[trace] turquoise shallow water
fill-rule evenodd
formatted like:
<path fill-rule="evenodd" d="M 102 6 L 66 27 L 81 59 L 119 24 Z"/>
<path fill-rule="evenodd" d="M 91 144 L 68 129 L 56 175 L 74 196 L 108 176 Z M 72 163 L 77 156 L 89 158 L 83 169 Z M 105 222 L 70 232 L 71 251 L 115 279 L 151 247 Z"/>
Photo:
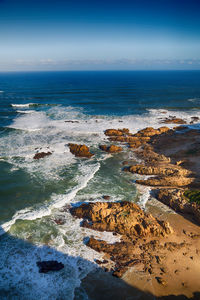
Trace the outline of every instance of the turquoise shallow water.
<path fill-rule="evenodd" d="M 63 72 L 47 73 L 14 73 L 0 74 L 0 222 L 3 232 L 8 232 L 0 237 L 0 295 L 3 300 L 15 295 L 16 299 L 57 299 L 55 295 L 60 295 L 58 299 L 73 299 L 73 292 L 87 272 L 96 267 L 93 260 L 101 256 L 85 246 L 82 239 L 91 233 L 80 227 L 80 220 L 74 220 L 68 213 L 63 211 L 63 206 L 67 204 L 76 204 L 86 201 L 102 201 L 102 195 L 111 195 L 111 201 L 120 200 L 136 201 L 144 206 L 148 198 L 148 188 L 137 188 L 134 182 L 136 176 L 123 172 L 121 161 L 134 158 L 133 152 L 127 150 L 112 156 L 99 150 L 99 144 L 108 142 L 103 132 L 108 128 L 128 128 L 133 132 L 148 126 L 160 126 L 160 118 L 175 115 L 190 121 L 192 116 L 200 116 L 200 72 Z M 65 268 L 60 277 L 53 273 L 46 277 L 38 273 L 35 261 L 49 257 L 62 260 L 65 264 Z M 95 155 L 91 160 L 76 158 L 69 152 L 68 142 L 86 143 Z M 39 151 L 51 151 L 53 155 L 37 161 L 32 158 Z M 101 233 L 94 233 L 110 241 L 114 240 L 113 234 Z M 57 225 L 54 221 L 57 217 L 65 219 L 65 225 Z M 60 290 L 60 284 L 66 293 Z"/>

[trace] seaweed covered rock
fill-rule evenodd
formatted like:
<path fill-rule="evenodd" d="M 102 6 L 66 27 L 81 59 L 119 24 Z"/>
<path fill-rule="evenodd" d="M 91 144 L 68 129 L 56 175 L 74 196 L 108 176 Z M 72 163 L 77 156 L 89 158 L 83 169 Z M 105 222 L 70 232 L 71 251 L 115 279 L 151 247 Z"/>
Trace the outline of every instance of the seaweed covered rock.
<path fill-rule="evenodd" d="M 87 145 L 82 145 L 70 143 L 68 145 L 70 149 L 70 152 L 76 156 L 77 157 L 81 157 L 90 158 L 95 154 L 93 154 L 89 151 L 89 147 L 85 146 Z"/>

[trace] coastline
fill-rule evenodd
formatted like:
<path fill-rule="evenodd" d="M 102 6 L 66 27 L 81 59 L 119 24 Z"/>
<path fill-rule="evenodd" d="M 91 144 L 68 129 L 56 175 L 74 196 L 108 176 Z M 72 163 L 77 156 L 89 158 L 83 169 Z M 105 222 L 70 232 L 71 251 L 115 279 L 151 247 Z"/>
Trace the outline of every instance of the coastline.
<path fill-rule="evenodd" d="M 136 232 L 129 231 L 132 225 L 128 226 L 127 233 L 122 230 L 127 222 L 131 224 L 133 219 L 127 221 L 126 216 L 132 213 L 132 208 L 126 207 L 125 223 L 115 219 L 113 224 L 111 215 L 119 212 L 118 208 L 112 208 L 116 204 L 111 202 L 107 208 L 103 202 L 100 210 L 97 203 L 93 207 L 87 204 L 79 209 L 75 208 L 74 216 L 84 219 L 81 226 L 97 230 L 107 230 L 121 235 L 121 243 L 110 244 L 93 238 L 89 239 L 88 246 L 104 255 L 106 263 L 99 262 L 107 272 L 121 278 L 130 286 L 141 292 L 140 297 L 144 297 L 143 292 L 151 298 L 152 294 L 157 299 L 176 296 L 187 297 L 184 299 L 198 299 L 200 288 L 198 280 L 200 273 L 199 257 L 200 253 L 200 229 L 196 222 L 199 222 L 199 203 L 190 202 L 184 194 L 188 188 L 197 188 L 199 179 L 194 162 L 194 152 L 189 149 L 197 144 L 200 138 L 199 130 L 181 126 L 171 129 L 164 126 L 158 129 L 148 128 L 141 130 L 135 134 L 131 134 L 128 129 L 107 129 L 105 133 L 110 142 L 128 146 L 142 162 L 141 164 L 134 163 L 131 167 L 129 162 L 123 162 L 123 171 L 145 175 L 149 175 L 147 179 L 136 180 L 137 184 L 150 187 L 152 195 L 162 202 L 181 214 L 165 212 L 156 205 L 147 202 L 147 212 L 157 220 L 159 224 L 166 221 L 169 226 L 170 232 L 155 234 L 151 231 L 145 232 L 141 225 L 143 232 Z M 122 150 L 119 146 L 115 145 L 107 147 L 100 145 L 100 150 L 112 153 L 118 152 Z M 93 287 L 94 292 L 93 299 L 99 299 L 98 294 Z M 180 150 L 183 140 L 185 152 Z M 119 292 L 118 299 L 123 299 Z M 133 258 L 138 261 L 130 262 Z M 86 276 L 90 282 L 90 275 Z M 198 160 L 198 151 L 195 158 Z M 177 197 L 172 197 L 174 192 Z M 93 280 L 96 276 L 92 274 Z M 168 122 L 173 123 L 174 119 Z M 192 162 L 188 159 L 192 157 Z M 163 201 L 163 192 L 165 196 Z M 144 215 L 141 220 L 144 221 Z"/>

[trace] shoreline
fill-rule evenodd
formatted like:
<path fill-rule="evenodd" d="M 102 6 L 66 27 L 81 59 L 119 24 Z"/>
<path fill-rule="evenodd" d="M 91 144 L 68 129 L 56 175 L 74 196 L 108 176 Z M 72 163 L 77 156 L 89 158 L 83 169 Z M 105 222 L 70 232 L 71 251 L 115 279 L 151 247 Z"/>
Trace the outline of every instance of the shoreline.
<path fill-rule="evenodd" d="M 200 210 L 198 203 L 191 202 L 184 194 L 188 187 L 197 188 L 199 179 L 194 162 L 194 151 L 190 152 L 191 145 L 200 142 L 200 131 L 181 126 L 171 129 L 164 126 L 158 129 L 148 128 L 141 130 L 135 134 L 131 134 L 128 129 L 117 130 L 109 129 L 104 132 L 109 141 L 128 146 L 142 162 L 131 166 L 125 161 L 123 171 L 144 175 L 148 175 L 148 179 L 136 180 L 137 184 L 149 187 L 158 200 L 181 214 L 170 214 L 147 202 L 147 215 L 141 217 L 144 224 L 144 218 L 155 218 L 158 223 L 154 227 L 157 231 L 152 234 L 152 230 L 148 231 L 148 226 L 136 225 L 139 231 L 133 232 L 132 227 L 133 219 L 128 220 L 128 215 L 132 216 L 133 208 L 129 207 L 122 213 L 126 213 L 125 220 L 117 219 L 113 220 L 112 216 L 119 216 L 119 207 L 114 207 L 115 203 L 111 203 L 106 208 L 105 203 L 86 204 L 76 209 L 72 214 L 79 218 L 84 218 L 81 226 L 100 231 L 110 231 L 121 235 L 121 242 L 112 244 L 95 239 L 91 237 L 87 245 L 97 251 L 104 254 L 105 263 L 100 261 L 99 265 L 103 265 L 104 270 L 122 279 L 125 283 L 139 291 L 162 300 L 169 296 L 180 296 L 186 299 L 198 299 L 194 293 L 200 292 L 200 285 L 198 281 L 200 274 L 200 264 L 199 260 L 200 250 L 200 230 L 198 225 Z M 116 145 L 110 146 L 100 145 L 101 150 L 111 153 L 120 152 L 122 148 Z M 170 229 L 164 233 L 158 230 L 160 224 L 167 222 Z M 183 141 L 188 143 L 183 145 L 186 153 L 177 148 L 177 143 L 180 147 Z M 171 202 L 172 192 L 176 195 Z M 93 299 L 99 299 L 96 293 Z M 165 201 L 162 199 L 164 190 Z M 181 119 L 176 122 L 180 125 Z M 192 162 L 189 161 L 192 156 Z M 123 228 L 127 228 L 126 232 Z"/>

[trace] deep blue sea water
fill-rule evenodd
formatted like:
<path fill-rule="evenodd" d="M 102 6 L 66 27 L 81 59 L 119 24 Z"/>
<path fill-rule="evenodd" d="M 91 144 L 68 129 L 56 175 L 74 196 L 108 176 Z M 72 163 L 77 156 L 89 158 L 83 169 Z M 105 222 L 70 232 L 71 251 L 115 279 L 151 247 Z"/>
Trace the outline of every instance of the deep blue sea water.
<path fill-rule="evenodd" d="M 65 204 L 75 204 L 85 201 L 102 201 L 102 195 L 111 195 L 111 201 L 124 200 L 136 201 L 144 206 L 149 197 L 148 188 L 137 187 L 133 181 L 138 177 L 122 172 L 121 161 L 134 158 L 134 154 L 128 150 L 116 155 L 103 154 L 99 149 L 99 144 L 108 142 L 103 133 L 106 128 L 128 128 L 133 132 L 148 126 L 161 127 L 161 119 L 171 115 L 183 118 L 190 123 L 192 116 L 200 117 L 200 71 L 131 71 L 121 72 L 58 72 L 0 73 L 0 221 L 2 232 L 9 232 L 1 236 L 0 249 L 0 299 L 7 299 L 57 299 L 73 299 L 74 291 L 84 276 L 95 267 L 94 259 L 101 256 L 84 245 L 83 238 L 90 234 L 88 230 L 80 228 L 79 221 L 72 218 L 69 213 L 61 211 Z M 60 259 L 66 266 L 60 274 L 40 275 L 36 266 L 36 261 L 47 257 L 51 259 Z M 95 155 L 91 160 L 76 158 L 69 152 L 68 142 L 86 143 Z M 52 151 L 52 155 L 38 161 L 33 160 L 33 156 L 39 151 Z M 58 225 L 53 221 L 57 218 L 65 218 L 65 225 Z M 96 234 L 105 239 L 113 241 L 112 234 Z M 22 245 L 22 240 L 29 243 Z"/>

